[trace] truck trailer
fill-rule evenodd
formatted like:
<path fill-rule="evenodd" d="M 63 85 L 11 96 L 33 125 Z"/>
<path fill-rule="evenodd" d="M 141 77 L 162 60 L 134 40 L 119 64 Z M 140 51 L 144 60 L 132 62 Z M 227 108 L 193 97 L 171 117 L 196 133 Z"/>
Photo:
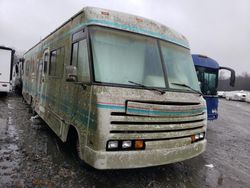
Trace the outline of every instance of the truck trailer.
<path fill-rule="evenodd" d="M 1 46 L 0 47 L 0 92 L 3 93 L 7 93 L 11 91 L 12 70 L 13 59 L 15 51 L 12 49 L 7 47 Z"/>

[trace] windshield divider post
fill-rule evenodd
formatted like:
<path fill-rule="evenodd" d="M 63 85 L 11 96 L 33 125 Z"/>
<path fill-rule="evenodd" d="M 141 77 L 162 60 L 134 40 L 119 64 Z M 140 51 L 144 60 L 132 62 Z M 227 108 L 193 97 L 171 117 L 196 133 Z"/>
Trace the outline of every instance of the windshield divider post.
<path fill-rule="evenodd" d="M 160 59 L 162 67 L 164 77 L 166 89 L 169 89 L 169 86 L 168 79 L 166 66 L 164 64 L 164 60 L 162 52 L 160 45 L 160 41 L 158 40 L 157 39 L 157 44 L 159 51 Z"/>
<path fill-rule="evenodd" d="M 89 62 L 90 78 L 90 82 L 92 85 L 95 79 L 94 78 L 94 71 L 93 60 L 92 45 L 90 37 L 91 37 L 90 35 L 90 31 L 89 27 L 86 27 L 87 37 L 88 54 Z"/>

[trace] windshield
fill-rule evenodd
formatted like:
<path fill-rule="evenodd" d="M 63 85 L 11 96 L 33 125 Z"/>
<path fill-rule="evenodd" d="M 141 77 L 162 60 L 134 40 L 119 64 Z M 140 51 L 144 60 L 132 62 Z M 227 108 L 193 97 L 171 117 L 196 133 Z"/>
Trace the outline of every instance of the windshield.
<path fill-rule="evenodd" d="M 94 74 L 95 82 L 109 83 L 113 84 L 136 85 L 132 83 L 137 83 L 136 86 L 143 85 L 146 87 L 167 88 L 169 84 L 171 89 L 189 90 L 186 87 L 174 85 L 164 82 L 167 80 L 170 82 L 176 82 L 187 85 L 198 91 L 199 89 L 198 82 L 191 56 L 188 50 L 173 44 L 161 41 L 160 45 L 163 58 L 161 59 L 159 47 L 157 39 L 145 36 L 117 30 L 104 28 L 96 26 L 92 26 L 90 29 L 90 34 L 92 50 Z M 167 73 L 168 79 L 166 79 L 166 75 L 164 75 L 163 66 L 167 69 Z"/>
<path fill-rule="evenodd" d="M 195 90 L 200 90 L 199 87 L 197 77 L 195 73 L 195 69 L 193 63 L 192 58 L 188 49 L 178 46 L 174 44 L 162 41 L 161 40 L 160 45 L 164 61 L 164 63 L 166 67 L 169 85 L 169 87 L 174 89 L 178 89 L 183 86 L 177 84 L 187 85 L 188 86 Z"/>
<path fill-rule="evenodd" d="M 217 93 L 217 89 L 218 71 L 216 70 L 208 69 L 200 68 L 202 69 L 197 68 L 197 72 L 198 80 L 200 81 L 201 85 L 201 90 L 204 95 L 216 95 Z"/>
<path fill-rule="evenodd" d="M 156 40 L 151 38 L 130 33 L 114 30 L 97 27 L 91 27 L 91 39 L 93 59 L 94 67 L 94 71 L 95 81 L 97 82 L 114 83 L 118 84 L 135 85 L 129 82 L 129 80 L 149 87 L 155 87 L 166 88 L 166 86 L 159 53 Z"/>

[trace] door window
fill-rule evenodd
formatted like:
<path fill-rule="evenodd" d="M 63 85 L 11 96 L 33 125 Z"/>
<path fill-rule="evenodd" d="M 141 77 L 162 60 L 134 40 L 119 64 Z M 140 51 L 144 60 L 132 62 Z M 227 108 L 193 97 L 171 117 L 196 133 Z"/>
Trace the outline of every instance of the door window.
<path fill-rule="evenodd" d="M 76 66 L 77 68 L 77 75 L 78 81 L 83 82 L 88 82 L 89 80 L 90 73 L 89 70 L 89 62 L 88 53 L 87 40 L 82 38 L 86 37 L 86 34 L 82 31 L 80 31 L 73 35 L 73 39 L 74 43 L 72 44 L 71 65 Z"/>

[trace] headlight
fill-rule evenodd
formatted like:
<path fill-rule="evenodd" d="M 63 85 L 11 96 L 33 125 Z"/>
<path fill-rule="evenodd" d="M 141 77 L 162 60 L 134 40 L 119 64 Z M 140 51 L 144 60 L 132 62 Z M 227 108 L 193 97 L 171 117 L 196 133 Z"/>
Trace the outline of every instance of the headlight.
<path fill-rule="evenodd" d="M 142 140 L 109 140 L 111 141 L 107 141 L 106 150 L 109 151 L 125 151 L 140 150 L 144 150 L 146 146 L 144 141 Z"/>
<path fill-rule="evenodd" d="M 114 149 L 118 148 L 118 141 L 109 141 L 108 144 L 108 149 Z"/>
<path fill-rule="evenodd" d="M 204 137 L 204 133 L 200 133 L 199 136 L 200 139 L 203 139 Z"/>
<path fill-rule="evenodd" d="M 132 141 L 123 141 L 122 143 L 122 147 L 123 149 L 130 148 L 131 148 L 132 144 Z"/>
<path fill-rule="evenodd" d="M 203 139 L 204 139 L 205 135 L 205 133 L 203 132 L 201 133 L 199 133 L 191 136 L 191 141 L 192 143 L 195 142 L 199 141 Z"/>

